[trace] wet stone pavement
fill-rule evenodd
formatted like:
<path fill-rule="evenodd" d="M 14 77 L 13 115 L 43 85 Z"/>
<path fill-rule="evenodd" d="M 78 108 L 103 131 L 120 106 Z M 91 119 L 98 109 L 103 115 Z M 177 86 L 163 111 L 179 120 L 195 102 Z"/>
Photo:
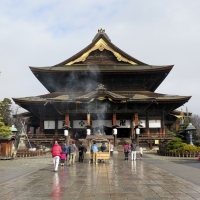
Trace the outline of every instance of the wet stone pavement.
<path fill-rule="evenodd" d="M 7 200 L 45 200 L 49 199 L 58 200 L 65 199 L 70 200 L 74 199 L 89 200 L 112 200 L 116 199 L 123 200 L 127 199 L 142 200 L 181 199 L 181 200 L 200 199 L 200 179 L 198 179 L 200 172 L 200 168 L 197 166 L 188 166 L 188 163 L 192 163 L 196 165 L 200 165 L 195 159 L 189 159 L 183 162 L 183 159 L 178 158 L 172 159 L 167 159 L 163 157 L 150 154 L 146 154 L 143 160 L 138 159 L 135 161 L 125 161 L 122 153 L 114 155 L 113 159 L 97 165 L 93 164 L 89 164 L 88 159 L 85 159 L 83 163 L 76 162 L 76 166 L 60 166 L 58 172 L 53 172 L 53 164 L 51 156 L 38 157 L 34 158 L 21 158 L 9 161 L 0 161 L 0 199 Z M 192 178 L 187 174 L 193 174 L 195 178 L 195 181 L 189 180 Z"/>

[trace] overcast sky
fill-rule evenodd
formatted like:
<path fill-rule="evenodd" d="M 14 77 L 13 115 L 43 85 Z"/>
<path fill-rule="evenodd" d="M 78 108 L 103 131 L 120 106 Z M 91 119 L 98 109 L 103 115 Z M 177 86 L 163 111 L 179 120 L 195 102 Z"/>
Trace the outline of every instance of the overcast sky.
<path fill-rule="evenodd" d="M 200 108 L 199 104 L 200 94 L 200 30 L 200 0 L 104 0 L 99 1 L 89 0 L 75 0 L 71 1 L 51 0 L 44 0 L 40 1 L 30 0 L 7 0 L 5 1 L 0 1 L 0 69 L 1 73 L 0 78 L 0 100 L 6 98 L 35 96 L 49 93 L 38 80 L 37 80 L 30 70 L 29 66 L 43 67 L 44 66 L 51 66 L 63 61 L 86 47 L 92 40 L 97 32 L 98 28 L 104 28 L 113 43 L 128 54 L 141 61 L 151 65 L 174 65 L 174 68 L 156 91 L 159 93 L 188 96 L 192 96 L 191 100 L 182 107 L 184 111 L 186 107 L 194 114 L 200 114 Z"/>

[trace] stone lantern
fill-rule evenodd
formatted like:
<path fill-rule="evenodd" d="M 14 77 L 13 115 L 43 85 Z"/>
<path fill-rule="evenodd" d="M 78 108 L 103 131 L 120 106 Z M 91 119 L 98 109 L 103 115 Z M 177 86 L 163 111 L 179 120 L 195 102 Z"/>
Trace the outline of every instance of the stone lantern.
<path fill-rule="evenodd" d="M 192 138 L 192 136 L 193 132 L 191 132 L 196 130 L 196 128 L 191 124 L 193 123 L 189 123 L 185 130 L 187 131 L 185 132 L 187 132 L 189 137 L 189 141 L 190 145 L 193 145 Z"/>

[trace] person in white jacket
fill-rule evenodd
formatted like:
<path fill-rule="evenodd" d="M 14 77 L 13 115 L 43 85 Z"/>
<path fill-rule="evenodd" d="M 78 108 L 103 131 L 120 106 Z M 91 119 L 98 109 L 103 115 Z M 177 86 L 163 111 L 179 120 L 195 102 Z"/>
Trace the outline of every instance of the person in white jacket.
<path fill-rule="evenodd" d="M 141 146 L 139 149 L 140 155 L 140 159 L 142 159 L 143 155 L 143 148 Z"/>

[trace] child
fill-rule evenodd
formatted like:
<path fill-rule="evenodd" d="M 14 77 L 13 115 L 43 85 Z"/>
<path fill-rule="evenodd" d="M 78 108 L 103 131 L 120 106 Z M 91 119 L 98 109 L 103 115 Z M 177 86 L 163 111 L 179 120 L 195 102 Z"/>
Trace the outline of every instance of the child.
<path fill-rule="evenodd" d="M 143 153 L 143 148 L 141 146 L 139 150 L 140 152 L 140 159 L 142 159 Z"/>
<path fill-rule="evenodd" d="M 64 165 L 66 158 L 66 154 L 64 144 L 62 147 L 62 153 L 60 155 L 60 162 L 61 166 L 65 166 Z"/>

